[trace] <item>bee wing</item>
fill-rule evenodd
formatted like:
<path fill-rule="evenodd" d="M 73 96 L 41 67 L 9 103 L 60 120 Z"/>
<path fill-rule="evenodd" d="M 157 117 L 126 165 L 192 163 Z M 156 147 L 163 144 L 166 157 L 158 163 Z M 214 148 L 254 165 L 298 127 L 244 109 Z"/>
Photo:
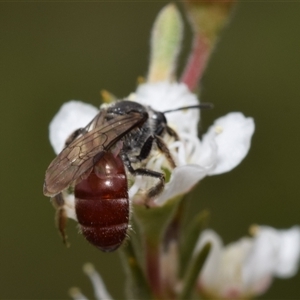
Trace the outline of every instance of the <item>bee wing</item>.
<path fill-rule="evenodd" d="M 50 164 L 46 172 L 44 187 L 44 195 L 52 197 L 68 187 L 72 182 L 80 177 L 87 171 L 92 168 L 95 163 L 104 155 L 104 152 L 108 150 L 125 135 L 135 128 L 142 125 L 147 119 L 149 115 L 138 112 L 132 112 L 122 115 L 117 115 L 108 121 L 104 120 L 105 114 L 101 111 L 86 127 L 83 135 L 71 142 Z"/>

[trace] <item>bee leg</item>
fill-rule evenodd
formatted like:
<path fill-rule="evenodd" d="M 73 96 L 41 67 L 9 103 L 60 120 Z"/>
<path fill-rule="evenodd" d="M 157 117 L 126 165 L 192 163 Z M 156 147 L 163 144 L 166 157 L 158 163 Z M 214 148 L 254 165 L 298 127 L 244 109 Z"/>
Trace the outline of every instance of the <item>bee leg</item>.
<path fill-rule="evenodd" d="M 165 185 L 165 175 L 162 173 L 158 172 L 145 168 L 140 168 L 134 169 L 131 164 L 131 162 L 126 154 L 123 151 L 122 156 L 123 162 L 130 173 L 135 176 L 139 175 L 143 176 L 147 176 L 159 179 L 158 183 L 148 190 L 145 197 L 145 205 L 149 207 L 149 204 L 151 200 L 152 199 L 159 195 L 163 190 Z"/>
<path fill-rule="evenodd" d="M 67 221 L 67 216 L 66 212 L 64 208 L 65 201 L 64 201 L 62 193 L 59 193 L 51 199 L 51 201 L 56 210 L 55 221 L 57 227 L 63 240 L 63 243 L 67 246 L 68 246 L 67 237 L 65 230 Z"/>
<path fill-rule="evenodd" d="M 141 149 L 140 154 L 136 157 L 137 159 L 137 161 L 141 161 L 147 158 L 149 155 L 151 151 L 154 139 L 154 138 L 152 135 L 148 137 L 146 141 L 143 145 Z"/>
<path fill-rule="evenodd" d="M 173 159 L 167 146 L 161 137 L 157 135 L 154 136 L 150 135 L 142 147 L 140 153 L 136 158 L 137 158 L 137 161 L 141 161 L 147 158 L 149 155 L 151 151 L 154 140 L 158 148 L 165 156 L 169 163 L 172 168 L 174 168 L 177 166 L 176 165 Z M 178 135 L 176 133 L 174 130 L 174 134 Z"/>
<path fill-rule="evenodd" d="M 169 150 L 169 149 L 161 137 L 156 135 L 155 137 L 156 143 L 158 147 L 158 148 L 165 156 L 169 163 L 172 168 L 175 168 L 176 166 L 175 162 Z"/>
<path fill-rule="evenodd" d="M 174 131 L 171 127 L 167 126 L 166 127 L 166 132 L 177 141 L 179 141 L 179 137 L 175 130 Z"/>

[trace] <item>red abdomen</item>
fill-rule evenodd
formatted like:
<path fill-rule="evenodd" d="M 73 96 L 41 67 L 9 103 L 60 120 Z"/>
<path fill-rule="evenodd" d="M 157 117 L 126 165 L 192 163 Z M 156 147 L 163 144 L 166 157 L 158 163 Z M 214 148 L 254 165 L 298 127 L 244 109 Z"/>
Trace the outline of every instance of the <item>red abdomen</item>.
<path fill-rule="evenodd" d="M 126 236 L 129 220 L 129 205 L 127 179 L 123 162 L 119 156 L 115 157 L 111 152 L 108 152 L 97 162 L 89 176 L 75 185 L 75 206 L 77 218 L 81 228 L 82 233 L 87 240 L 101 250 L 107 252 L 115 251 L 122 243 Z"/>

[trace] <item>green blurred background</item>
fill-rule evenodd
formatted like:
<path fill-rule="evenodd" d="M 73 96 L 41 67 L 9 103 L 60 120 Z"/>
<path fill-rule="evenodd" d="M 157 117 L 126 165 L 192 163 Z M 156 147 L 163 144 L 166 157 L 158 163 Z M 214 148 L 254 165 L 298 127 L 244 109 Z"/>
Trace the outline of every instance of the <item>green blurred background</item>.
<path fill-rule="evenodd" d="M 67 291 L 72 285 L 80 286 L 89 297 L 93 294 L 88 280 L 82 272 L 82 264 L 88 261 L 94 263 L 104 278 L 109 290 L 116 299 L 122 299 L 124 278 L 117 254 L 103 254 L 88 244 L 77 233 L 76 224 L 70 220 L 68 230 L 71 248 L 67 249 L 62 244 L 54 225 L 54 211 L 49 201 L 42 193 L 44 173 L 54 154 L 48 140 L 48 124 L 63 102 L 72 99 L 84 100 L 97 106 L 100 102 L 99 91 L 104 88 L 123 98 L 135 89 L 137 76 L 146 74 L 149 50 L 149 32 L 156 15 L 168 1 L 138 2 L 42 2 L 0 3 L 1 59 L 1 167 L 0 254 L 1 260 L 0 299 L 68 299 Z M 277 3 L 242 2 L 238 5 L 231 23 L 226 29 L 213 55 L 202 83 L 202 100 L 215 103 L 215 109 L 202 114 L 202 127 L 204 131 L 218 117 L 232 111 L 241 111 L 255 119 L 256 129 L 250 153 L 240 166 L 229 173 L 205 179 L 191 195 L 190 213 L 209 208 L 212 214 L 210 225 L 221 235 L 226 243 L 233 241 L 247 234 L 248 227 L 254 223 L 270 225 L 279 228 L 286 228 L 300 223 L 299 159 L 300 147 L 299 131 L 300 95 L 300 17 L 300 3 L 285 2 Z M 276 280 L 264 299 L 300 299 L 300 274 L 290 280 Z M 190 45 L 190 29 L 187 33 L 183 50 L 186 55 Z"/>

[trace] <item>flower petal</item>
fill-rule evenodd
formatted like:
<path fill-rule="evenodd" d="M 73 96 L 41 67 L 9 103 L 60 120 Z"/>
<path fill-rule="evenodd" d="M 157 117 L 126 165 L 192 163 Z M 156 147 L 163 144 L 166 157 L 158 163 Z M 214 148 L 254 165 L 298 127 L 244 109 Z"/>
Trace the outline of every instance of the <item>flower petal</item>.
<path fill-rule="evenodd" d="M 202 270 L 201 274 L 199 278 L 199 283 L 200 289 L 205 286 L 205 289 L 214 289 L 218 283 L 218 276 L 219 270 L 221 263 L 221 256 L 223 248 L 223 243 L 219 235 L 212 230 L 208 229 L 202 232 L 200 237 L 197 243 L 195 251 L 200 251 L 205 244 L 209 242 L 211 243 L 211 250 Z"/>
<path fill-rule="evenodd" d="M 75 210 L 75 198 L 74 194 L 70 194 L 66 191 L 63 191 L 64 206 L 63 207 L 65 211 L 67 217 L 72 219 L 78 222 L 77 217 Z"/>
<path fill-rule="evenodd" d="M 245 280 L 248 285 L 252 285 L 266 277 L 276 276 L 285 278 L 293 276 L 297 272 L 300 255 L 300 226 L 295 226 L 288 230 L 278 230 L 265 226 L 260 226 L 257 230 L 257 234 L 254 240 L 254 246 L 247 260 L 243 269 L 243 273 Z"/>
<path fill-rule="evenodd" d="M 180 195 L 187 193 L 196 183 L 207 175 L 207 171 L 199 166 L 195 165 L 184 165 L 186 166 L 176 167 L 172 173 L 170 181 L 166 185 L 163 192 L 155 201 L 158 205 L 162 205 L 168 200 Z"/>
<path fill-rule="evenodd" d="M 214 136 L 206 134 L 200 142 L 197 138 L 198 142 L 195 141 L 192 143 L 193 140 L 190 137 L 189 141 L 189 145 L 193 144 L 195 150 L 194 151 L 190 151 L 190 160 L 191 162 L 199 165 L 207 169 L 209 169 L 208 174 L 210 174 L 215 168 L 217 159 L 218 151 L 218 147 L 215 140 Z"/>
<path fill-rule="evenodd" d="M 280 249 L 278 252 L 278 260 L 275 268 L 276 276 L 284 278 L 294 276 L 298 270 L 298 268 L 300 257 L 300 226 L 295 226 L 288 230 L 283 230 L 279 232 L 280 240 Z"/>
<path fill-rule="evenodd" d="M 90 263 L 86 263 L 83 268 L 84 272 L 87 274 L 90 279 L 94 289 L 95 298 L 98 300 L 109 300 L 113 299 L 107 290 L 105 285 L 99 273 L 95 270 L 94 266 Z"/>
<path fill-rule="evenodd" d="M 239 241 L 232 243 L 224 247 L 221 239 L 213 230 L 205 230 L 201 235 L 197 248 L 206 242 L 212 242 L 212 250 L 205 264 L 199 279 L 199 290 L 213 298 L 219 298 L 234 299 L 239 298 L 245 294 L 243 283 L 240 276 L 240 270 L 246 256 L 247 256 L 252 245 L 251 239 L 247 238 L 240 239 Z"/>
<path fill-rule="evenodd" d="M 213 126 L 211 126 L 203 138 L 203 139 L 208 141 L 214 138 L 217 148 L 217 154 L 215 168 L 208 175 L 215 175 L 227 172 L 231 170 L 241 162 L 247 154 L 250 148 L 251 140 L 255 128 L 254 121 L 251 117 L 246 118 L 242 113 L 234 112 L 220 118 L 215 121 Z"/>
<path fill-rule="evenodd" d="M 95 106 L 78 101 L 73 100 L 63 104 L 58 112 L 54 117 L 51 122 L 49 126 L 49 136 L 50 142 L 56 154 L 60 153 L 64 147 L 66 139 L 77 129 L 86 126 L 96 115 L 99 111 Z"/>

